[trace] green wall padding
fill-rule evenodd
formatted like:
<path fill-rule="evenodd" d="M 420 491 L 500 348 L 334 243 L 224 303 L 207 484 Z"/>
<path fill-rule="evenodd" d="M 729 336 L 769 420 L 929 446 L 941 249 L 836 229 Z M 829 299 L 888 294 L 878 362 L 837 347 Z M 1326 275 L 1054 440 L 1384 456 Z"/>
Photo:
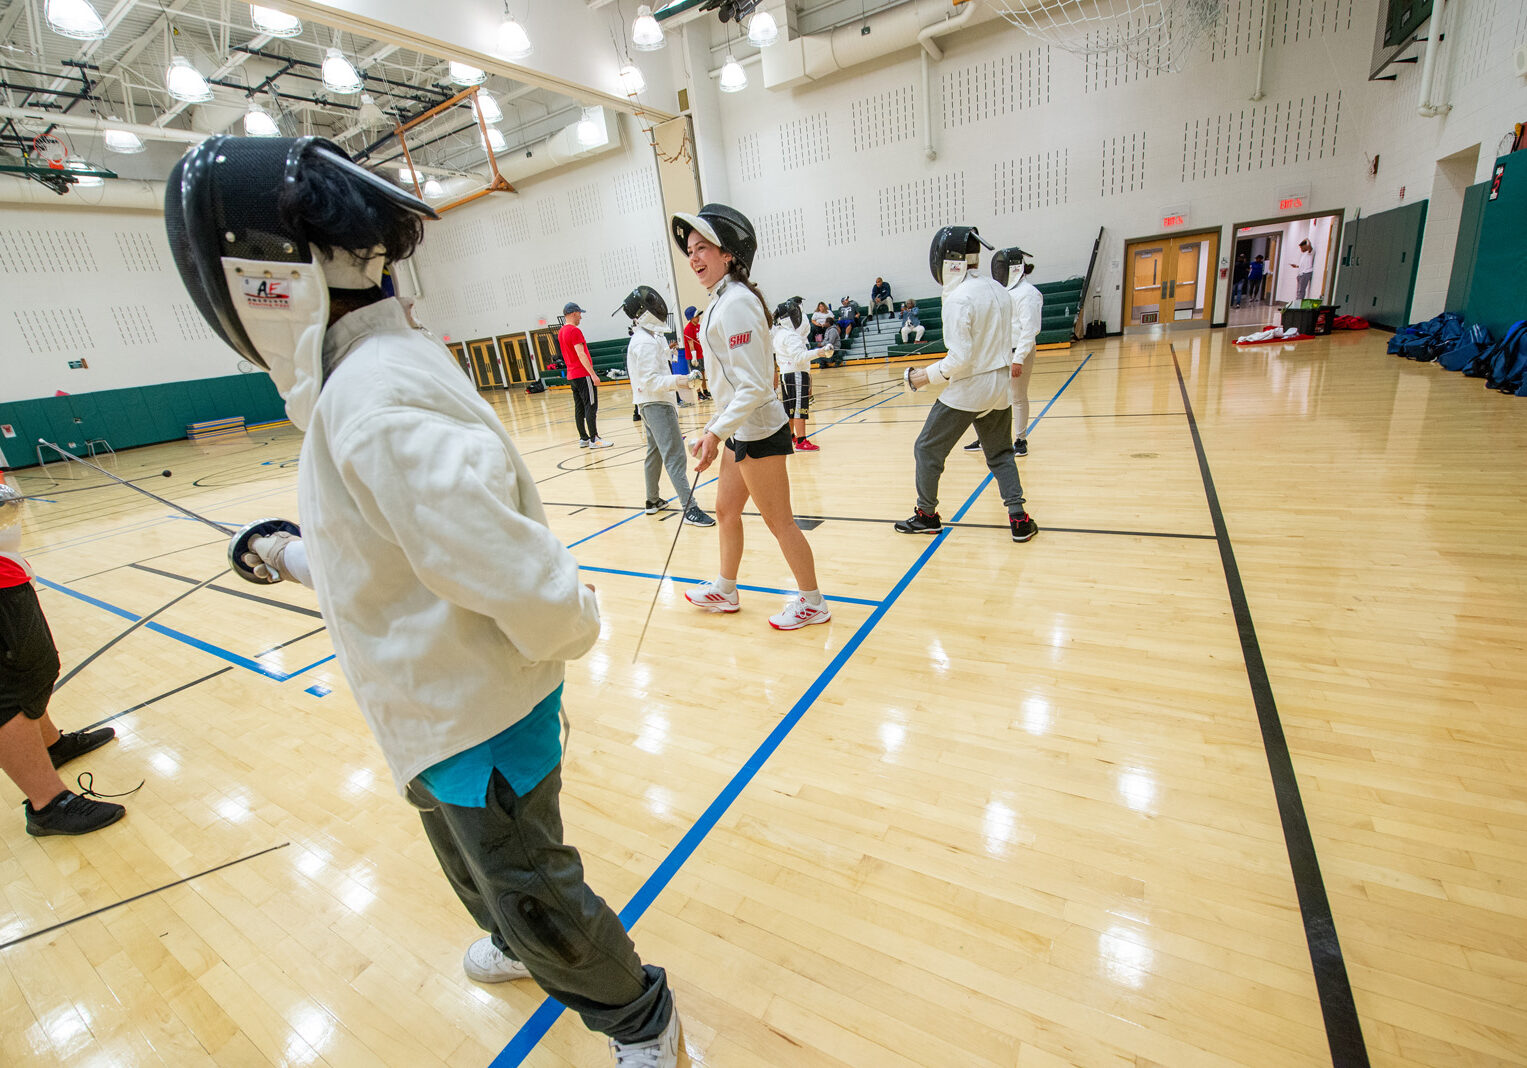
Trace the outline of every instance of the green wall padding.
<path fill-rule="evenodd" d="M 1359 316 L 1379 326 L 1392 329 L 1408 324 L 1428 203 L 1424 201 L 1368 216 L 1350 219 L 1343 229 L 1340 265 L 1336 289 L 1338 306 L 1343 314 Z"/>
<path fill-rule="evenodd" d="M 1505 166 L 1498 199 L 1488 200 L 1488 182 L 1482 206 L 1478 242 L 1464 314 L 1466 322 L 1483 324 L 1496 339 L 1503 336 L 1512 323 L 1527 317 L 1527 243 L 1522 235 L 1527 234 L 1527 149 L 1497 159 L 1496 164 Z"/>
<path fill-rule="evenodd" d="M 1466 188 L 1463 202 L 1447 296 L 1444 307 L 1448 311 L 1461 315 L 1465 314 L 1472 285 L 1483 217 L 1483 208 L 1490 183 L 1481 183 Z"/>
<path fill-rule="evenodd" d="M 0 403 L 0 424 L 11 424 L 17 437 L 3 440 L 4 455 L 13 467 L 35 465 L 37 439 L 44 438 L 74 452 L 84 453 L 89 440 L 104 439 L 116 450 L 185 438 L 187 424 L 242 415 L 248 425 L 286 419 L 284 404 L 267 374 L 232 374 L 231 376 Z"/>

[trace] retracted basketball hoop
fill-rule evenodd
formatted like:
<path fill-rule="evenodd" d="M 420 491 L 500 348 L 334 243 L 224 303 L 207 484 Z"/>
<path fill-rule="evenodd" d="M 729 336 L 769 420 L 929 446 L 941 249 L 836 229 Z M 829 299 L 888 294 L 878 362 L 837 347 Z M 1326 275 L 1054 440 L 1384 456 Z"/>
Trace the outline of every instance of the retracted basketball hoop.
<path fill-rule="evenodd" d="M 30 155 L 33 160 L 46 163 L 47 167 L 54 170 L 63 170 L 69 157 L 68 146 L 58 137 L 51 134 L 41 134 L 32 141 L 32 151 Z"/>

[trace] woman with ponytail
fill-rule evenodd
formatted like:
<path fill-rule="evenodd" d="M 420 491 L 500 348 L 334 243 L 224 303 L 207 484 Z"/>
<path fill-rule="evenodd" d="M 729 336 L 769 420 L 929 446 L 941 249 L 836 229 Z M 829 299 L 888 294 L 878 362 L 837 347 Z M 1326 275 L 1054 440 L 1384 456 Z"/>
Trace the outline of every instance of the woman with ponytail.
<path fill-rule="evenodd" d="M 707 204 L 696 214 L 679 213 L 672 217 L 673 235 L 699 281 L 710 291 L 711 299 L 701 317 L 700 338 L 707 355 L 716 413 L 690 449 L 698 461 L 697 475 L 721 457 L 716 509 L 720 538 L 720 573 L 717 579 L 685 593 L 691 603 L 714 612 L 737 612 L 740 606 L 736 580 L 743 549 L 742 512 L 750 497 L 778 542 L 800 591 L 769 623 L 776 629 L 793 630 L 830 620 L 830 611 L 818 588 L 812 549 L 793 518 L 786 458 L 793 452 L 787 415 L 772 386 L 774 362 L 771 349 L 767 303 L 748 275 L 758 243 L 750 220 L 727 205 Z"/>

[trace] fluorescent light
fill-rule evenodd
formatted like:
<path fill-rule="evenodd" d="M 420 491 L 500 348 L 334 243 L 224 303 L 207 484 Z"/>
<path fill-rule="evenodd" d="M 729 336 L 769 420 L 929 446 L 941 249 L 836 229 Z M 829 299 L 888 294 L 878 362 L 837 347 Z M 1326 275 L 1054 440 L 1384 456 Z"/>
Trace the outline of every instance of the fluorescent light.
<path fill-rule="evenodd" d="M 490 125 L 487 130 L 487 138 L 486 147 L 490 148 L 492 153 L 496 155 L 505 151 L 507 146 L 504 136 L 500 130 Z"/>
<path fill-rule="evenodd" d="M 280 131 L 274 119 L 255 102 L 251 100 L 249 108 L 244 117 L 244 128 L 246 136 L 257 137 L 273 137 L 280 136 Z"/>
<path fill-rule="evenodd" d="M 211 87 L 197 69 L 185 58 L 177 55 L 173 57 L 166 71 L 166 87 L 171 96 L 178 100 L 190 103 L 201 103 L 212 99 Z"/>
<path fill-rule="evenodd" d="M 582 117 L 576 125 L 575 136 L 579 145 L 586 148 L 596 147 L 606 143 L 608 139 L 607 135 L 602 125 L 598 120 L 599 108 L 583 108 Z"/>
<path fill-rule="evenodd" d="M 442 185 L 438 180 L 431 178 L 426 181 L 423 185 L 423 193 L 426 198 L 437 198 L 443 195 L 444 191 Z"/>
<path fill-rule="evenodd" d="M 733 93 L 745 89 L 748 83 L 747 76 L 744 70 L 731 53 L 728 53 L 720 74 L 720 82 L 719 87 L 722 92 Z"/>
<path fill-rule="evenodd" d="M 751 44 L 761 48 L 775 43 L 778 38 L 778 29 L 775 19 L 767 11 L 757 11 L 749 21 L 748 30 L 748 39 Z"/>
<path fill-rule="evenodd" d="M 135 133 L 125 130 L 107 128 L 104 132 L 103 138 L 106 149 L 119 154 L 136 154 L 145 151 L 145 146 L 143 142 Z M 121 121 L 114 118 L 108 121 Z"/>
<path fill-rule="evenodd" d="M 637 8 L 637 14 L 632 26 L 632 43 L 635 48 L 642 51 L 653 51 L 663 48 L 665 44 L 664 33 L 652 14 L 651 9 L 648 5 L 642 5 Z"/>
<path fill-rule="evenodd" d="M 83 40 L 98 40 L 107 37 L 107 31 L 102 20 L 88 0 L 46 0 L 45 17 L 50 29 L 63 36 Z"/>
<path fill-rule="evenodd" d="M 629 96 L 635 96 L 643 92 L 646 87 L 644 78 L 640 70 L 632 64 L 627 64 L 620 69 L 618 76 L 624 91 Z"/>
<path fill-rule="evenodd" d="M 252 4 L 250 8 L 252 25 L 259 32 L 268 36 L 285 38 L 299 36 L 303 29 L 300 19 L 295 16 L 268 8 Z"/>
<path fill-rule="evenodd" d="M 412 167 L 405 165 L 398 168 L 398 173 L 399 177 L 404 183 L 413 184 L 416 179 L 416 173 Z"/>
<path fill-rule="evenodd" d="M 353 66 L 338 48 L 330 47 L 326 52 L 326 56 L 322 64 L 322 73 L 324 85 L 329 91 L 343 95 L 350 95 L 360 92 L 363 87 L 362 80 Z"/>
<path fill-rule="evenodd" d="M 503 117 L 502 109 L 494 97 L 488 92 L 480 90 L 477 94 L 477 107 L 483 120 L 490 125 L 502 121 Z"/>
<path fill-rule="evenodd" d="M 509 59 L 522 59 L 528 57 L 533 51 L 533 46 L 526 32 L 519 23 L 506 14 L 498 32 L 497 52 Z"/>
<path fill-rule="evenodd" d="M 482 70 L 468 64 L 455 61 L 449 61 L 448 68 L 448 78 L 452 83 L 463 86 L 481 85 L 486 80 L 486 73 Z"/>

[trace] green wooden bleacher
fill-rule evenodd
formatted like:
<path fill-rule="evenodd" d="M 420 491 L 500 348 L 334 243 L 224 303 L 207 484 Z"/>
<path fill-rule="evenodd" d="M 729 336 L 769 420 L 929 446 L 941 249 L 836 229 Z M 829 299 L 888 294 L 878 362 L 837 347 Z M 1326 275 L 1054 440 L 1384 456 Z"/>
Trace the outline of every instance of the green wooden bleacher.
<path fill-rule="evenodd" d="M 612 370 L 627 371 L 627 352 L 629 336 L 601 341 L 593 341 L 588 344 L 589 354 L 596 372 L 602 381 L 612 381 L 606 373 Z M 554 372 L 543 373 L 542 380 L 548 388 L 567 385 L 567 379 Z M 668 338 L 673 339 L 674 335 L 670 333 Z"/>

